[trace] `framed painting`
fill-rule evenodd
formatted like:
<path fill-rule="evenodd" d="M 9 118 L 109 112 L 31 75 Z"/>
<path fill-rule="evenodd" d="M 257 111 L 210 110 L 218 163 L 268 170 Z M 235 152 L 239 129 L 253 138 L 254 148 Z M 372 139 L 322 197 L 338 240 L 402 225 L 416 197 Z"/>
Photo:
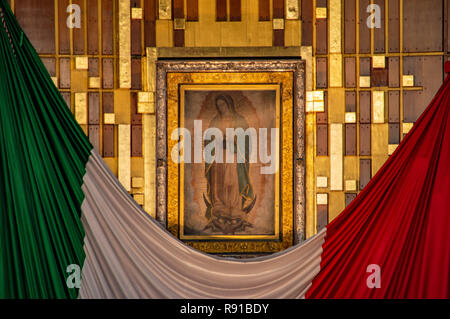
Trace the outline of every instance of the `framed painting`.
<path fill-rule="evenodd" d="M 193 61 L 189 62 L 167 61 L 157 61 L 157 70 L 157 217 L 171 233 L 195 248 L 211 253 L 254 254 L 275 252 L 287 248 L 304 237 L 304 62 L 297 60 L 283 61 Z"/>

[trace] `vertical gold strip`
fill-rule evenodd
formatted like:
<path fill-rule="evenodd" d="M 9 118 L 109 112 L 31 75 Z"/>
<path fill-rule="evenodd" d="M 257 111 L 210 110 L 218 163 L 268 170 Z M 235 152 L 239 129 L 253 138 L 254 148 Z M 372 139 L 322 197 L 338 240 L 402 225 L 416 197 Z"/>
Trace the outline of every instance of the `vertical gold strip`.
<path fill-rule="evenodd" d="M 121 183 L 126 190 L 129 191 L 131 190 L 131 125 L 127 124 L 118 125 L 118 178 Z"/>
<path fill-rule="evenodd" d="M 306 60 L 306 68 L 305 77 L 306 87 L 306 91 L 313 91 L 314 89 L 314 85 L 313 80 L 315 77 L 313 76 L 315 71 L 314 68 L 313 58 L 312 51 L 312 47 L 310 46 L 302 46 L 300 50 L 302 59 Z"/>
<path fill-rule="evenodd" d="M 384 91 L 372 91 L 372 95 L 373 115 L 373 123 L 384 123 L 385 121 L 385 96 Z"/>
<path fill-rule="evenodd" d="M 337 191 L 343 191 L 343 124 L 337 123 L 331 123 L 330 126 L 330 190 Z"/>
<path fill-rule="evenodd" d="M 329 87 L 334 88 L 341 88 L 343 85 L 343 77 L 342 72 L 343 74 L 343 69 L 342 65 L 343 63 L 342 58 L 342 54 L 330 54 L 329 57 L 329 62 L 330 83 Z"/>
<path fill-rule="evenodd" d="M 400 75 L 400 123 L 403 123 L 404 117 L 404 108 L 403 87 L 403 73 L 404 75 L 403 66 L 403 43 L 404 39 L 403 32 L 403 4 L 404 6 L 403 0 L 400 0 L 400 9 L 399 7 L 400 21 L 400 45 L 399 49 L 400 55 L 399 57 L 400 61 L 400 71 L 399 69 Z M 400 125 L 401 130 L 400 135 L 400 142 L 403 138 L 403 134 L 407 132 L 403 132 L 403 125 Z"/>
<path fill-rule="evenodd" d="M 119 88 L 131 88 L 131 24 L 130 1 L 119 1 Z"/>

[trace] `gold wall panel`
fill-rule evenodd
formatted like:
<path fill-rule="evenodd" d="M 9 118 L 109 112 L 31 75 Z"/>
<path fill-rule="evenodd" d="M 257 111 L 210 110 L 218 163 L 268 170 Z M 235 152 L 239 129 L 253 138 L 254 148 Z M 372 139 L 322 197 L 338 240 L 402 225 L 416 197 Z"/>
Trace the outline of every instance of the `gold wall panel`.
<path fill-rule="evenodd" d="M 316 204 L 319 205 L 327 205 L 328 203 L 328 194 L 326 193 L 318 193 L 316 197 Z"/>
<path fill-rule="evenodd" d="M 299 19 L 300 14 L 299 5 L 299 0 L 286 0 L 285 3 L 285 15 L 286 19 L 290 20 L 291 19 Z"/>
<path fill-rule="evenodd" d="M 330 82 L 329 87 L 331 88 L 338 87 L 342 87 L 343 76 L 342 55 L 340 54 L 330 54 L 329 57 L 329 64 Z"/>
<path fill-rule="evenodd" d="M 156 46 L 159 47 L 172 47 L 173 45 L 173 22 L 170 20 L 156 20 Z"/>
<path fill-rule="evenodd" d="M 129 90 L 114 90 L 114 104 L 115 120 L 116 124 L 131 124 L 131 96 Z"/>
<path fill-rule="evenodd" d="M 328 177 L 324 176 L 317 176 L 317 185 L 316 183 L 317 188 L 327 188 L 328 186 Z"/>
<path fill-rule="evenodd" d="M 329 49 L 330 53 L 341 53 L 342 39 L 342 8 L 341 9 L 342 1 L 340 0 L 330 0 L 328 5 L 329 9 L 329 38 L 330 36 L 329 45 Z"/>
<path fill-rule="evenodd" d="M 385 121 L 385 96 L 384 91 L 373 91 L 372 94 L 372 101 L 373 119 L 373 123 L 384 123 Z"/>
<path fill-rule="evenodd" d="M 87 93 L 75 93 L 75 118 L 80 125 L 87 124 L 88 124 L 88 119 L 87 98 Z"/>
<path fill-rule="evenodd" d="M 405 87 L 413 87 L 414 85 L 414 75 L 403 75 L 402 80 L 402 85 Z"/>
<path fill-rule="evenodd" d="M 305 76 L 306 88 L 305 86 L 306 91 L 312 91 L 314 88 L 314 82 L 313 84 L 315 71 L 314 68 L 314 60 L 312 54 L 312 49 L 314 49 L 310 46 L 301 46 L 300 50 L 300 54 L 303 60 L 306 60 L 306 69 Z"/>
<path fill-rule="evenodd" d="M 330 151 L 330 190 L 335 191 L 343 191 L 343 124 L 337 123 L 333 123 L 329 125 L 330 129 L 330 141 L 329 145 Z"/>
<path fill-rule="evenodd" d="M 329 202 L 328 206 L 329 212 L 329 222 L 333 221 L 345 208 L 345 193 L 343 192 L 330 192 L 329 195 Z"/>
<path fill-rule="evenodd" d="M 118 31 L 120 45 L 119 46 L 119 87 L 131 89 L 131 20 L 130 1 L 119 1 L 119 18 L 118 16 L 119 24 L 119 33 Z"/>
<path fill-rule="evenodd" d="M 201 84 L 214 84 L 218 82 L 222 84 L 248 83 L 270 85 L 271 83 L 280 84 L 283 91 L 280 95 L 283 97 L 281 109 L 282 115 L 282 127 L 292 127 L 293 115 L 293 97 L 288 93 L 293 84 L 293 72 L 260 72 L 256 73 L 246 72 L 232 73 L 226 72 L 197 73 L 167 73 L 167 131 L 171 132 L 178 127 L 179 112 L 178 107 L 178 87 L 179 83 Z M 257 252 L 273 252 L 285 249 L 292 245 L 293 237 L 292 230 L 294 226 L 292 213 L 283 214 L 281 230 L 283 234 L 282 241 L 269 244 L 265 241 L 253 242 L 244 241 L 246 247 L 240 246 L 238 241 L 218 241 L 213 244 L 207 242 L 187 241 L 186 243 L 205 252 L 235 252 L 251 250 Z M 280 150 L 283 155 L 281 165 L 282 169 L 280 185 L 280 191 L 283 195 L 282 202 L 283 212 L 292 212 L 294 208 L 292 180 L 293 180 L 293 163 L 291 159 L 293 155 L 293 150 L 291 146 L 293 142 L 293 129 L 283 129 L 281 133 L 284 143 Z M 169 230 L 173 235 L 178 235 L 180 201 L 179 184 L 172 181 L 179 181 L 179 173 L 178 163 L 168 160 L 167 180 L 173 182 L 168 185 L 167 206 L 168 213 L 167 220 Z M 167 149 L 173 149 L 178 142 L 173 140 L 168 140 Z"/>

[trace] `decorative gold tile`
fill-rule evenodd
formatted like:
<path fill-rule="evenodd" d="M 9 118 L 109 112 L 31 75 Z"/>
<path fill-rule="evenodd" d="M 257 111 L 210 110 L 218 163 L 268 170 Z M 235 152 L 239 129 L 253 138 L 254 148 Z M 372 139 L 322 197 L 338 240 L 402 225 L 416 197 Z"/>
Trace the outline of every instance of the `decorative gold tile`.
<path fill-rule="evenodd" d="M 402 82 L 404 87 L 413 87 L 414 85 L 414 75 L 403 75 Z"/>
<path fill-rule="evenodd" d="M 100 84 L 101 82 L 100 77 L 89 77 L 89 88 L 100 88 Z"/>
<path fill-rule="evenodd" d="M 373 91 L 372 94 L 373 114 L 373 123 L 384 123 L 385 121 L 384 115 L 385 103 L 385 98 L 384 91 Z"/>
<path fill-rule="evenodd" d="M 316 184 L 317 188 L 327 188 L 328 186 L 328 177 L 324 176 L 317 176 L 317 180 Z"/>
<path fill-rule="evenodd" d="M 356 123 L 356 112 L 346 112 L 345 115 L 345 123 Z"/>
<path fill-rule="evenodd" d="M 144 187 L 144 179 L 141 177 L 133 177 L 132 180 L 132 187 L 135 188 L 139 188 Z"/>
<path fill-rule="evenodd" d="M 88 70 L 88 57 L 86 56 L 82 56 L 84 57 L 76 57 L 75 60 L 75 68 L 78 70 Z"/>
<path fill-rule="evenodd" d="M 115 124 L 115 114 L 113 113 L 104 113 L 104 124 Z"/>
<path fill-rule="evenodd" d="M 185 19 L 183 18 L 176 18 L 174 19 L 174 23 L 173 25 L 175 30 L 184 30 L 186 26 Z"/>
<path fill-rule="evenodd" d="M 307 102 L 313 102 L 314 100 L 314 92 L 316 91 L 307 91 L 306 94 L 306 98 Z"/>
<path fill-rule="evenodd" d="M 324 193 L 318 193 L 317 196 L 317 205 L 327 205 L 328 203 L 328 194 Z"/>
<path fill-rule="evenodd" d="M 75 117 L 77 121 L 80 125 L 87 124 L 88 124 L 87 105 L 87 93 L 75 93 Z"/>
<path fill-rule="evenodd" d="M 409 132 L 412 128 L 414 124 L 415 123 L 403 123 L 402 128 L 403 128 L 402 130 L 403 134 L 405 134 L 409 133 Z"/>
<path fill-rule="evenodd" d="M 388 155 L 392 155 L 394 153 L 398 146 L 398 144 L 389 144 L 388 147 Z"/>
<path fill-rule="evenodd" d="M 316 19 L 326 19 L 327 17 L 327 8 L 321 7 L 317 7 L 316 10 Z"/>
<path fill-rule="evenodd" d="M 56 77 L 51 77 L 52 80 L 56 87 L 58 87 L 58 78 Z"/>
<path fill-rule="evenodd" d="M 374 55 L 376 56 L 372 56 L 372 64 L 373 68 L 385 68 L 385 63 L 386 57 L 383 55 Z"/>
<path fill-rule="evenodd" d="M 356 191 L 357 189 L 357 184 L 356 180 L 346 180 L 345 183 L 345 190 L 348 191 Z"/>
<path fill-rule="evenodd" d="M 142 8 L 131 8 L 131 15 L 132 19 L 143 19 L 143 12 Z"/>
<path fill-rule="evenodd" d="M 273 19 L 273 30 L 283 30 L 284 28 L 284 19 L 276 18 L 277 19 Z"/>
<path fill-rule="evenodd" d="M 371 80 L 370 76 L 360 76 L 360 77 L 359 81 L 360 87 L 365 88 L 369 88 L 371 85 Z"/>

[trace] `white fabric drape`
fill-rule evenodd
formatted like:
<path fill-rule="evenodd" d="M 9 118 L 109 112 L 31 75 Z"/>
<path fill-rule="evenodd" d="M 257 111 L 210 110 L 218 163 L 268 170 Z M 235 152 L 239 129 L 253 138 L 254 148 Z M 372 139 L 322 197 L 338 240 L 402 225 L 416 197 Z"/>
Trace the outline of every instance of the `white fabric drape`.
<path fill-rule="evenodd" d="M 320 270 L 321 253 L 326 230 L 300 245 L 269 256 L 246 260 L 216 257 L 202 253 L 184 244 L 165 230 L 160 224 L 143 211 L 123 188 L 96 151 L 93 151 L 87 164 L 83 188 L 85 199 L 82 205 L 82 219 L 86 233 L 85 242 L 86 257 L 82 272 L 82 283 L 79 298 L 277 298 L 303 298 L 312 280 Z"/>

